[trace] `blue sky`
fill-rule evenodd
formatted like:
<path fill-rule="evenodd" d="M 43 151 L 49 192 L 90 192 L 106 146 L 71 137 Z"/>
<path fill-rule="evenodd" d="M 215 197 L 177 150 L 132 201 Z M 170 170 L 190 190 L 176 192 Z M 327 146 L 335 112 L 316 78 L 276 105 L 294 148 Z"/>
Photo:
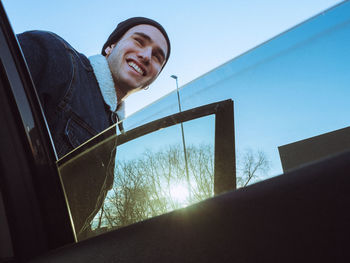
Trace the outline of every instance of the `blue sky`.
<path fill-rule="evenodd" d="M 145 16 L 159 21 L 167 30 L 172 43 L 172 53 L 169 62 L 156 82 L 152 84 L 150 89 L 131 96 L 127 100 L 127 114 L 130 114 L 172 91 L 175 87 L 175 82 L 169 75 L 176 74 L 179 78 L 179 85 L 181 86 L 202 75 L 214 68 L 246 51 L 267 40 L 342 1 L 336 0 L 286 0 L 282 1 L 274 0 L 238 0 L 234 1 L 220 0 L 213 1 L 205 0 L 186 1 L 182 0 L 165 2 L 166 1 L 152 0 L 147 2 L 138 0 L 128 1 L 95 0 L 91 1 L 81 0 L 68 1 L 64 0 L 31 0 L 2 0 L 13 28 L 16 33 L 34 29 L 39 29 L 52 31 L 60 35 L 79 51 L 87 56 L 99 53 L 104 42 L 117 23 L 132 16 Z"/>

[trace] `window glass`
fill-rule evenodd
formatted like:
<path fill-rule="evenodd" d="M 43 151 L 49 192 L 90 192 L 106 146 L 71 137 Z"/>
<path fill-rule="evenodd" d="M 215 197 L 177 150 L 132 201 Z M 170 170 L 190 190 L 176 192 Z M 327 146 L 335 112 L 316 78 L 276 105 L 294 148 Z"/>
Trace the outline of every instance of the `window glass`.
<path fill-rule="evenodd" d="M 116 147 L 117 135 L 113 136 L 77 155 L 58 167 L 64 187 L 78 239 L 83 239 L 172 211 L 206 199 L 214 195 L 214 158 L 215 116 L 211 115 L 186 122 L 183 126 L 184 136 L 183 142 L 181 124 L 168 127 L 135 139 Z M 116 158 L 114 158 L 116 148 Z"/>

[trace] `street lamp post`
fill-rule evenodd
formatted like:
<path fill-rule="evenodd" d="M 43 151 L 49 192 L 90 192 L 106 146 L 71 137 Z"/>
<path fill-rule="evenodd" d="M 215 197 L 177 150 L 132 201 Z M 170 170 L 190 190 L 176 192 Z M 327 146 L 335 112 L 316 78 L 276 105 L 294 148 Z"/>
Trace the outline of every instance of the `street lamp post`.
<path fill-rule="evenodd" d="M 185 140 L 184 133 L 183 123 L 181 121 L 180 126 L 181 124 L 182 139 L 184 155 L 185 162 L 186 176 L 188 190 L 189 200 L 191 200 L 191 185 L 189 177 L 188 167 L 187 156 Z M 178 81 L 178 77 L 175 75 L 171 75 L 171 79 L 172 78 L 176 80 L 176 87 L 178 102 L 179 112 L 181 112 L 181 106 L 179 92 Z"/>

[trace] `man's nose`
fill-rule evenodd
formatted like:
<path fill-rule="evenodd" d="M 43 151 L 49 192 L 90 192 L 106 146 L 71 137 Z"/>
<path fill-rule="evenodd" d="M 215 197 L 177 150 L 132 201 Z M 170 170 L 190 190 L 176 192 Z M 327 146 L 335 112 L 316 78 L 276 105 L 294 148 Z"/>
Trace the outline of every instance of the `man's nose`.
<path fill-rule="evenodd" d="M 143 62 L 147 63 L 151 60 L 152 52 L 152 48 L 150 47 L 147 47 L 143 48 L 143 49 L 139 51 L 138 55 L 142 60 Z"/>

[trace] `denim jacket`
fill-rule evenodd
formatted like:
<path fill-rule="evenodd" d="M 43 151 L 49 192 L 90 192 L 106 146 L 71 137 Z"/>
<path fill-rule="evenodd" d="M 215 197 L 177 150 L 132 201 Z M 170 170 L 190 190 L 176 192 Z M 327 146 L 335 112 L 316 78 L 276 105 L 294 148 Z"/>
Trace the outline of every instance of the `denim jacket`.
<path fill-rule="evenodd" d="M 87 57 L 79 53 L 74 49 L 65 41 L 54 33 L 41 31 L 30 31 L 18 35 L 18 39 L 25 57 L 35 85 L 48 123 L 55 146 L 58 157 L 61 157 L 92 137 L 110 126 L 116 121 L 112 119 L 111 112 L 104 101 L 91 65 Z"/>
<path fill-rule="evenodd" d="M 112 125 L 116 120 L 116 115 L 105 102 L 91 64 L 87 57 L 79 53 L 60 37 L 51 32 L 35 31 L 30 31 L 18 35 L 18 39 L 25 57 L 45 114 L 55 146 L 59 158 L 100 132 Z M 95 159 L 97 165 L 93 167 L 79 167 L 83 177 L 73 176 L 70 181 L 65 183 L 65 190 L 68 195 L 71 212 L 78 236 L 82 234 L 103 203 L 108 190 L 113 186 L 113 178 L 114 158 L 110 160 Z M 102 165 L 107 162 L 111 165 Z M 90 170 L 85 172 L 84 168 Z M 107 156 L 112 155 L 108 152 Z"/>

